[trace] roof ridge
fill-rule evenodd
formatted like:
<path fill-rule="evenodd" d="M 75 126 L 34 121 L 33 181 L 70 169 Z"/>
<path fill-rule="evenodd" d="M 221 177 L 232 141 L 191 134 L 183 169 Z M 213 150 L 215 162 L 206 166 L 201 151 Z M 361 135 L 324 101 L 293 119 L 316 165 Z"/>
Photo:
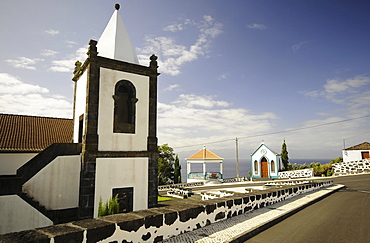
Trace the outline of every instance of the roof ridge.
<path fill-rule="evenodd" d="M 191 156 L 186 159 L 211 159 L 209 160 L 214 159 L 223 159 L 223 158 L 217 155 L 211 151 L 205 148 L 202 149 L 195 153 Z M 207 156 L 207 154 L 210 155 L 212 156 Z M 205 154 L 205 158 L 204 156 Z"/>

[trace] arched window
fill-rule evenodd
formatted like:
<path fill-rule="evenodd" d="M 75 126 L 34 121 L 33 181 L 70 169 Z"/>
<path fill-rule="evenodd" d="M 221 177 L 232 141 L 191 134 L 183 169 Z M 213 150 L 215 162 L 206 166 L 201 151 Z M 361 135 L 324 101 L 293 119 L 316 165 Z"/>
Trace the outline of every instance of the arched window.
<path fill-rule="evenodd" d="M 274 173 L 275 173 L 275 163 L 273 159 L 271 162 L 271 172 Z"/>
<path fill-rule="evenodd" d="M 115 87 L 115 94 L 113 95 L 114 103 L 114 120 L 113 133 L 135 133 L 136 108 L 136 103 L 138 100 L 136 97 L 136 91 L 135 87 L 131 82 L 126 80 L 122 80 L 117 83 Z"/>
<path fill-rule="evenodd" d="M 258 172 L 258 163 L 256 159 L 254 162 L 254 168 L 256 175 Z"/>

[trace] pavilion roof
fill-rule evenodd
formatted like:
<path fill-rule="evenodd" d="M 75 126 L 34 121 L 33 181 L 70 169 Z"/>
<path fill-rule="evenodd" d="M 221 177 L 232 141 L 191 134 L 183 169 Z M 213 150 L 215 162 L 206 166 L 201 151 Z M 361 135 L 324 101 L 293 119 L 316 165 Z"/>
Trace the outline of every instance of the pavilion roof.
<path fill-rule="evenodd" d="M 205 148 L 202 149 L 188 158 L 186 159 L 189 160 L 216 160 L 214 159 L 221 160 L 219 159 L 223 160 L 223 158 L 210 151 Z"/>

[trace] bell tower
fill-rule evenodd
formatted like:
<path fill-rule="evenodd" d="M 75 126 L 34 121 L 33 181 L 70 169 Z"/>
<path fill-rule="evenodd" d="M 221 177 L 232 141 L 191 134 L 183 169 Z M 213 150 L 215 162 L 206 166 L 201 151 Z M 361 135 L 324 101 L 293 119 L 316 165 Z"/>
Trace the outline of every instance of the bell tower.
<path fill-rule="evenodd" d="M 98 42 L 90 39 L 87 59 L 84 63 L 76 62 L 73 80 L 74 84 L 74 142 L 82 143 L 79 206 L 80 210 L 80 218 L 86 218 L 97 217 L 99 198 L 104 202 L 111 197 L 118 196 L 120 207 L 120 212 L 126 212 L 154 207 L 157 203 L 157 138 L 156 134 L 157 106 L 157 56 L 151 55 L 149 66 L 140 65 L 124 24 L 119 13 L 119 5 L 116 3 L 114 12 Z"/>

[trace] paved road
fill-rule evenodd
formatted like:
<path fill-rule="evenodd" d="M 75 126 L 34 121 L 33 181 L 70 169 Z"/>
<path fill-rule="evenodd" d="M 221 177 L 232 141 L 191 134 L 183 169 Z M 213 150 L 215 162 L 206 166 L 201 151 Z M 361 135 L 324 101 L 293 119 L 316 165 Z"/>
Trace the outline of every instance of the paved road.
<path fill-rule="evenodd" d="M 333 178 L 335 184 L 343 184 L 348 187 L 339 191 L 308 207 L 246 241 L 247 243 L 266 242 L 292 243 L 297 242 L 313 242 L 317 243 L 322 242 L 328 243 L 333 242 L 337 243 L 342 242 L 354 242 L 358 243 L 365 242 L 370 242 L 370 174 L 362 175 Z"/>

